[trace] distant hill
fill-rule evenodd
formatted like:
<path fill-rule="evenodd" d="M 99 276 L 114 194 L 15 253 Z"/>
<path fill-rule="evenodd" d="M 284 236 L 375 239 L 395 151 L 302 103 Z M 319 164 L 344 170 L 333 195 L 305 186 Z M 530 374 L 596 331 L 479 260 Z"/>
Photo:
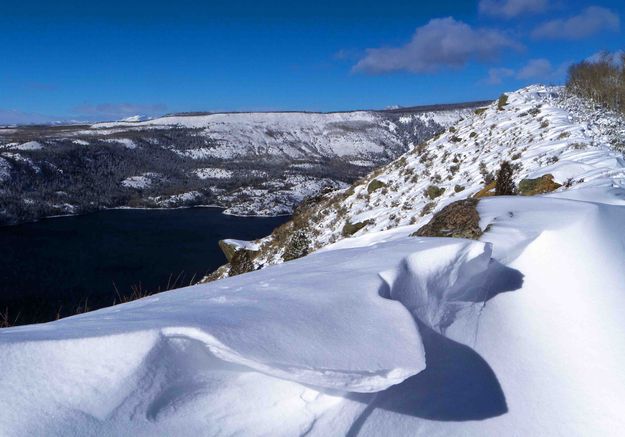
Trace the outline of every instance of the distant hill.
<path fill-rule="evenodd" d="M 242 215 L 271 215 L 290 214 L 297 203 L 321 190 L 342 188 L 373 169 L 392 160 L 413 146 L 435 136 L 483 103 L 474 103 L 407 108 L 386 111 L 362 111 L 331 113 L 294 112 L 242 113 L 192 113 L 174 114 L 150 120 L 133 119 L 89 125 L 52 125 L 24 126 L 0 129 L 0 223 L 16 223 L 53 215 L 82 213 L 110 207 L 173 207 L 199 205 L 217 205 L 225 207 L 227 213 Z"/>

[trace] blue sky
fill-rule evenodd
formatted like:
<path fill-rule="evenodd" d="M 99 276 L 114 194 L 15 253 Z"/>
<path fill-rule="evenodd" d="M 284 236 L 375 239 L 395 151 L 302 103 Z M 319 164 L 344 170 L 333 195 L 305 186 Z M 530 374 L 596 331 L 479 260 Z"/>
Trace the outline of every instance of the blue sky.
<path fill-rule="evenodd" d="M 621 19 L 625 13 L 625 1 L 503 0 L 412 2 L 394 0 L 326 1 L 187 1 L 166 2 L 76 1 L 37 2 L 27 1 L 4 2 L 0 16 L 0 123 L 42 122 L 61 119 L 98 120 L 115 119 L 137 114 L 153 115 L 181 111 L 301 110 L 325 111 L 374 108 L 475 100 L 495 97 L 501 92 L 535 82 L 560 83 L 564 79 L 567 65 L 600 51 L 624 49 Z"/>

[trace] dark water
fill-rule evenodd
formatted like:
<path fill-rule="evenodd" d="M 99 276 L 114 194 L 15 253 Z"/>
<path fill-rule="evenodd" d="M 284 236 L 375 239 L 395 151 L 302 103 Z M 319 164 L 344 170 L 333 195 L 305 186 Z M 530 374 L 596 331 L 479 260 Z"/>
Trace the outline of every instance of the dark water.
<path fill-rule="evenodd" d="M 90 215 L 47 219 L 40 222 L 0 228 L 0 312 L 8 311 L 10 320 L 17 318 L 17 324 L 51 320 L 58 314 L 65 316 L 76 312 L 76 308 L 85 304 L 91 309 L 111 305 L 116 298 L 119 302 L 116 289 L 122 295 L 131 295 L 133 287 L 153 291 L 189 285 L 193 278 L 198 279 L 226 262 L 217 244 L 220 239 L 233 238 L 249 240 L 267 235 L 276 227 L 286 221 L 287 217 L 265 218 L 234 217 L 221 214 L 221 210 L 214 208 L 192 208 L 173 210 L 114 210 L 95 213 Z"/>

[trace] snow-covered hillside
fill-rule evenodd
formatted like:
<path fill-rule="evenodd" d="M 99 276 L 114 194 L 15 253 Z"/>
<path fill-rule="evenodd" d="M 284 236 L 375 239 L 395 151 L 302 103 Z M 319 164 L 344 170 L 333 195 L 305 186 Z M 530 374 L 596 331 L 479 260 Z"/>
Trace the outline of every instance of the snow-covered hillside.
<path fill-rule="evenodd" d="M 388 112 L 364 111 L 329 113 L 288 112 L 246 113 L 221 113 L 202 115 L 182 115 L 168 116 L 142 122 L 125 122 L 97 123 L 79 134 L 96 135 L 156 129 L 182 128 L 195 130 L 195 135 L 207 141 L 204 146 L 188 148 L 172 147 L 178 155 L 196 160 L 229 160 L 257 158 L 285 159 L 294 162 L 294 168 L 310 167 L 329 159 L 340 159 L 361 167 L 373 167 L 382 160 L 396 157 L 421 138 L 425 138 L 442 128 L 447 128 L 470 114 L 476 105 L 460 105 L 438 111 L 425 111 L 420 109 Z"/>
<path fill-rule="evenodd" d="M 517 184 L 523 179 L 552 175 L 554 181 L 562 186 L 558 191 L 575 193 L 580 188 L 620 184 L 625 176 L 625 163 L 622 152 L 625 148 L 625 120 L 619 115 L 597 108 L 585 101 L 565 93 L 562 87 L 531 86 L 507 95 L 506 104 L 501 106 L 496 102 L 485 109 L 476 110 L 441 135 L 412 149 L 397 160 L 375 171 L 343 192 L 330 194 L 303 209 L 293 223 L 285 225 L 281 233 L 304 232 L 311 243 L 311 249 L 318 249 L 348 236 L 356 236 L 406 225 L 423 226 L 436 213 L 452 202 L 472 196 L 484 188 L 487 181 L 494 177 L 502 161 L 509 160 L 515 168 L 513 179 Z M 280 262 L 288 240 L 279 235 L 267 237 L 254 261 L 257 267 Z"/>
<path fill-rule="evenodd" d="M 293 223 L 256 244 L 226 240 L 235 253 L 257 253 L 251 261 L 263 269 L 46 324 L 0 330 L 0 429 L 9 435 L 210 435 L 487 436 L 620 435 L 625 425 L 625 317 L 625 163 L 616 143 L 625 124 L 620 117 L 592 107 L 558 89 L 533 86 L 514 93 L 455 125 L 453 129 L 412 151 L 339 194 L 330 194 L 305 204 Z M 479 192 L 481 199 L 472 201 L 481 235 L 477 240 L 411 236 L 445 206 Z M 517 164 L 513 179 L 516 184 L 547 175 L 549 193 L 533 196 L 491 196 L 483 184 L 505 159 Z M 291 233 L 319 250 L 293 261 L 281 263 Z"/>
<path fill-rule="evenodd" d="M 130 120 L 85 126 L 24 127 L 0 130 L 0 156 L 3 160 L 2 179 L 8 181 L 0 189 L 0 223 L 30 220 L 43 216 L 67 213 L 60 205 L 70 205 L 74 210 L 86 212 L 106 207 L 169 207 L 203 205 L 217 205 L 226 208 L 226 213 L 240 215 L 272 215 L 291 214 L 294 207 L 305 197 L 327 188 L 342 189 L 371 170 L 396 158 L 415 144 L 430 138 L 468 114 L 481 103 L 449 105 L 438 107 L 407 108 L 390 111 L 362 111 L 338 113 L 231 113 L 200 115 L 189 114 L 164 117 L 146 121 Z M 31 196 L 33 202 L 27 205 L 22 200 L 24 191 L 33 192 L 33 184 L 38 187 Z M 159 174 L 160 178 L 147 180 L 144 174 Z"/>

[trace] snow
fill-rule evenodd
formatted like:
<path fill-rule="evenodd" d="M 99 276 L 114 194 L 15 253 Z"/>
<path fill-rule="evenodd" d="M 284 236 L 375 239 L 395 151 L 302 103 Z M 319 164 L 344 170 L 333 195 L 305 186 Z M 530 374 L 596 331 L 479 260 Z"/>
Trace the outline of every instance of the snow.
<path fill-rule="evenodd" d="M 396 133 L 397 126 L 378 113 L 369 110 L 339 113 L 276 112 L 262 113 L 219 113 L 204 115 L 190 115 L 168 116 L 140 122 L 125 122 L 99 123 L 92 126 L 92 133 L 111 133 L 130 125 L 135 129 L 149 129 L 176 126 L 201 130 L 197 133 L 213 143 L 209 146 L 181 150 L 171 148 L 176 154 L 198 160 L 215 158 L 228 159 L 252 155 L 265 156 L 270 155 L 292 159 L 323 157 L 352 157 L 361 158 L 374 154 L 379 155 L 385 153 L 387 149 L 406 150 L 400 138 Z M 472 110 L 451 110 L 445 111 L 420 113 L 407 116 L 407 123 L 417 120 L 430 124 L 437 123 L 446 127 L 456 122 L 464 115 L 469 114 Z"/>
<path fill-rule="evenodd" d="M 292 205 L 300 203 L 305 198 L 316 194 L 325 188 L 340 189 L 346 188 L 347 184 L 326 178 L 319 178 L 286 174 L 280 181 L 270 180 L 262 182 L 258 188 L 243 187 L 218 196 L 219 202 L 226 204 L 238 199 L 235 205 L 226 209 L 223 213 L 234 215 L 245 215 L 266 216 L 287 215 L 292 213 Z M 258 176 L 263 177 L 259 172 Z"/>
<path fill-rule="evenodd" d="M 5 159 L 1 157 L 0 158 L 0 181 L 4 182 L 9 180 L 11 176 L 11 164 Z"/>
<path fill-rule="evenodd" d="M 148 188 L 163 178 L 162 174 L 151 172 L 146 172 L 141 175 L 133 176 L 127 178 L 121 181 L 121 185 L 127 188 L 136 189 L 144 189 Z"/>
<path fill-rule="evenodd" d="M 259 249 L 259 245 L 253 242 L 245 240 L 229 239 L 225 239 L 224 242 L 228 245 L 234 248 L 235 251 L 243 249 L 245 250 L 256 251 Z"/>
<path fill-rule="evenodd" d="M 6 433 L 62 429 L 66 432 L 109 432 L 119 424 L 147 433 L 157 425 L 160 434 L 204 425 L 211 429 L 218 425 L 210 416 L 226 409 L 235 395 L 238 403 L 234 412 L 259 421 L 264 416 L 254 405 L 283 401 L 287 423 L 301 418 L 289 415 L 295 392 L 307 401 L 338 404 L 347 393 L 374 393 L 401 382 L 425 369 L 425 358 L 421 338 L 412 315 L 402 303 L 384 296 L 389 286 L 393 290 L 411 280 L 415 273 L 436 276 L 445 271 L 463 269 L 462 264 L 488 255 L 488 245 L 469 241 L 405 239 L 366 247 L 327 251 L 293 262 L 222 281 L 164 293 L 138 301 L 41 325 L 12 328 L 0 331 L 1 374 L 0 389 L 0 426 Z M 426 264 L 406 265 L 406 258 L 422 251 Z M 241 398 L 236 392 L 257 393 L 252 397 Z M 226 435 L 235 429 L 221 428 Z M 266 394 L 257 387 L 267 387 Z"/>
<path fill-rule="evenodd" d="M 208 179 L 226 179 L 231 178 L 234 173 L 230 170 L 218 168 L 201 168 L 193 170 L 193 172 L 198 178 L 203 180 Z"/>
<path fill-rule="evenodd" d="M 373 164 L 372 162 L 365 160 L 353 160 L 349 162 L 354 165 L 367 167 L 371 167 Z"/>
<path fill-rule="evenodd" d="M 133 149 L 137 148 L 137 146 L 135 142 L 130 139 L 124 138 L 117 138 L 113 139 L 109 139 L 103 140 L 106 142 L 115 144 L 119 144 L 127 148 L 128 149 Z"/>
<path fill-rule="evenodd" d="M 369 221 L 356 235 L 385 230 L 408 225 L 424 225 L 437 212 L 453 201 L 469 197 L 484 188 L 482 168 L 494 175 L 505 158 L 519 167 L 514 174 L 514 182 L 551 173 L 559 184 L 573 183 L 572 189 L 595 186 L 611 186 L 615 184 L 625 184 L 625 162 L 621 150 L 615 150 L 613 144 L 625 135 L 625 121 L 623 117 L 590 107 L 587 102 L 565 94 L 563 88 L 534 85 L 508 94 L 508 103 L 503 110 L 498 110 L 496 102 L 485 108 L 483 113 L 477 114 L 472 111 L 445 133 L 427 143 L 423 149 L 417 147 L 353 186 L 353 193 L 340 203 L 347 213 L 340 216 L 338 211 L 325 211 L 320 220 L 313 224 L 316 247 L 322 247 L 341 239 L 343 227 L 347 221 L 354 223 Z M 374 179 L 387 183 L 387 188 L 368 193 L 368 184 Z M 430 185 L 445 189 L 441 196 L 431 199 L 426 191 Z M 279 258 L 258 259 L 259 264 L 276 262 Z"/>
<path fill-rule="evenodd" d="M 9 152 L 2 153 L 2 157 L 11 159 L 17 162 L 23 163 L 29 166 L 34 172 L 39 173 L 41 172 L 41 168 L 30 158 L 19 153 Z M 2 159 L 5 161 L 7 159 Z"/>
<path fill-rule="evenodd" d="M 477 434 L 480 428 L 490 435 L 505 433 L 512 429 L 524 435 L 617 435 L 623 426 L 622 409 L 625 392 L 625 340 L 622 335 L 624 324 L 619 314 L 625 309 L 625 272 L 622 268 L 625 221 L 625 211 L 622 206 L 594 203 L 590 194 L 585 201 L 556 200 L 548 197 L 524 199 L 489 199 L 479 203 L 481 217 L 494 217 L 492 230 L 483 239 L 500 248 L 497 258 L 511 260 L 507 267 L 522 274 L 522 284 L 518 290 L 503 294 L 488 302 L 481 311 L 448 328 L 447 335 L 455 340 L 472 346 L 491 366 L 505 394 L 509 413 L 497 420 L 465 428 Z M 518 240 L 511 254 L 505 249 L 511 238 Z M 473 327 L 475 337 L 471 339 L 469 327 Z M 518 246 L 525 246 L 521 253 Z"/>
<path fill-rule="evenodd" d="M 131 123 L 144 121 L 149 118 L 148 117 L 141 115 L 133 115 L 135 116 L 130 116 L 121 120 L 120 121 L 120 122 L 124 122 Z"/>
<path fill-rule="evenodd" d="M 125 179 L 121 182 L 121 185 L 127 188 L 139 189 L 143 189 L 148 188 L 152 183 L 152 179 L 146 176 L 142 175 L 140 176 L 135 176 L 129 177 Z"/>
<path fill-rule="evenodd" d="M 150 197 L 150 199 L 156 202 L 159 206 L 164 207 L 173 207 L 184 206 L 190 202 L 194 202 L 202 197 L 201 193 L 197 191 L 191 191 L 183 193 L 168 196 L 164 196 Z"/>
<path fill-rule="evenodd" d="M 349 239 L 304 258 L 240 276 L 152 296 L 134 302 L 46 324 L 0 330 L 0 394 L 0 426 L 6 433 L 184 434 L 195 433 L 289 435 L 293 434 L 424 435 L 618 435 L 624 424 L 622 401 L 625 397 L 625 345 L 622 314 L 625 309 L 625 215 L 623 191 L 602 189 L 610 204 L 591 201 L 597 189 L 590 187 L 585 200 L 570 200 L 551 195 L 531 198 L 506 197 L 485 199 L 477 206 L 485 226 L 492 225 L 481 241 L 407 237 L 405 227 Z"/>
<path fill-rule="evenodd" d="M 315 223 L 317 251 L 305 257 L 226 279 L 167 292 L 121 305 L 49 323 L 0 330 L 0 429 L 8 435 L 331 435 L 388 436 L 620 435 L 625 425 L 623 406 L 625 392 L 625 167 L 621 152 L 613 146 L 625 123 L 611 114 L 592 112 L 557 88 L 532 86 L 511 94 L 504 111 L 494 105 L 457 123 L 453 129 L 383 168 L 342 194 L 342 215 L 328 207 Z M 572 182 L 550 194 L 532 197 L 502 196 L 482 199 L 477 206 L 484 234 L 479 241 L 409 236 L 433 215 L 421 212 L 430 199 L 422 191 L 433 183 L 446 189 L 432 210 L 475 193 L 483 186 L 480 167 L 493 172 L 504 158 L 520 165 L 514 180 L 551 173 L 558 182 Z M 351 238 L 337 238 L 346 220 L 374 220 Z M 228 240 L 231 245 L 262 251 L 272 237 L 255 242 Z M 372 178 L 384 181 L 386 187 L 367 193 Z M 294 187 L 313 185 L 313 181 L 293 177 Z M 259 191 L 272 192 L 271 183 Z"/>
<path fill-rule="evenodd" d="M 43 147 L 39 142 L 35 141 L 30 141 L 12 147 L 13 150 L 28 151 L 39 150 L 43 148 Z"/>

